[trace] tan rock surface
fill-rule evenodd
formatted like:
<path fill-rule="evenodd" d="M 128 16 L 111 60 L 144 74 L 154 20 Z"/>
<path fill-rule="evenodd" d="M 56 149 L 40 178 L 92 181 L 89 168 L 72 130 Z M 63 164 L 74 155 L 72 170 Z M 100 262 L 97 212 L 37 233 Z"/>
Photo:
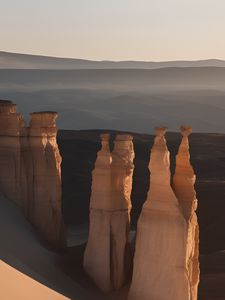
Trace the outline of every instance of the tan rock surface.
<path fill-rule="evenodd" d="M 9 101 L 5 101 L 1 100 L 0 103 L 0 171 L 0 190 L 2 194 L 9 199 L 15 202 L 19 205 L 22 206 L 20 195 L 20 170 L 21 166 L 20 147 L 20 134 L 21 128 L 23 124 L 22 116 L 16 112 L 16 105 Z"/>
<path fill-rule="evenodd" d="M 5 197 L 19 205 L 24 212 L 26 216 L 35 226 L 44 238 L 49 242 L 58 246 L 61 242 L 63 238 L 63 226 L 61 208 L 61 158 L 56 140 L 57 129 L 55 122 L 58 113 L 52 112 L 31 113 L 30 127 L 26 127 L 21 115 L 16 112 L 16 105 L 9 101 L 2 101 L 0 103 L 0 191 Z"/>
<path fill-rule="evenodd" d="M 133 165 L 133 160 L 134 156 L 132 140 L 131 136 L 124 136 L 120 135 L 116 137 L 113 153 L 111 154 L 109 148 L 109 135 L 101 135 L 102 143 L 102 148 L 98 153 L 95 168 L 92 174 L 92 192 L 90 206 L 90 222 L 89 237 L 84 256 L 84 267 L 89 276 L 93 279 L 97 286 L 105 292 L 120 288 L 125 283 L 128 267 L 127 258 L 129 254 L 128 243 L 128 238 L 130 218 L 130 207 L 131 209 L 130 196 L 132 183 Z"/>
<path fill-rule="evenodd" d="M 111 224 L 111 259 L 112 271 L 111 280 L 112 280 L 114 289 L 118 289 L 122 287 L 126 280 L 128 272 L 130 268 L 131 261 L 129 244 L 128 243 L 128 238 L 130 226 L 130 211 L 132 206 L 131 203 L 131 196 L 133 177 L 134 166 L 133 161 L 135 156 L 132 139 L 134 138 L 130 135 L 117 135 L 114 144 L 114 148 L 112 153 L 111 176 L 111 200 L 114 206 L 114 213 Z"/>
<path fill-rule="evenodd" d="M 32 187 L 28 193 L 29 209 L 28 218 L 35 226 L 45 239 L 55 245 L 60 245 L 64 239 L 63 233 L 64 229 L 61 208 L 61 158 L 56 140 L 56 136 L 57 130 L 55 122 L 57 115 L 55 112 L 41 112 L 39 113 L 32 113 L 31 118 L 28 136 L 32 167 L 32 177 L 28 179 L 28 185 Z"/>
<path fill-rule="evenodd" d="M 179 207 L 178 201 L 170 185 L 170 159 L 164 135 L 167 128 L 163 128 L 156 128 L 156 135 L 153 147 L 151 153 L 149 168 L 150 172 L 150 187 L 146 201 L 143 206 L 142 212 L 138 222 L 136 245 L 134 260 L 133 276 L 128 300 L 190 300 L 190 288 L 187 275 L 186 260 L 186 250 L 187 228 L 185 220 Z"/>
<path fill-rule="evenodd" d="M 191 300 L 197 300 L 198 296 L 198 288 L 200 272 L 199 265 L 199 228 L 198 223 L 197 216 L 195 212 L 197 208 L 197 204 L 196 193 L 194 187 L 195 182 L 196 178 L 195 174 L 190 162 L 189 143 L 188 137 L 192 131 L 191 127 L 183 126 L 181 128 L 181 133 L 183 137 L 179 149 L 178 153 L 176 157 L 176 165 L 175 174 L 173 178 L 173 187 L 176 195 L 179 201 L 181 207 L 188 226 L 187 249 L 187 255 L 188 275 L 191 285 Z"/>

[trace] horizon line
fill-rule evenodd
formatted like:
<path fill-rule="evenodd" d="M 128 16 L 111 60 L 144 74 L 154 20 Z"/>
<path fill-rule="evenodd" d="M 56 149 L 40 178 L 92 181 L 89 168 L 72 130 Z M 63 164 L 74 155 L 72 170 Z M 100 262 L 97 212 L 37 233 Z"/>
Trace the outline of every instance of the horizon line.
<path fill-rule="evenodd" d="M 220 58 L 215 58 L 189 59 L 185 59 L 165 60 L 139 60 L 133 59 L 135 60 L 129 59 L 125 60 L 121 60 L 105 59 L 99 60 L 87 58 L 70 57 L 50 55 L 46 54 L 37 54 L 25 52 L 13 52 L 5 50 L 0 50 L 0 53 L 12 54 L 19 55 L 23 55 L 40 57 L 58 59 L 78 60 L 80 60 L 94 62 L 102 62 L 119 63 L 124 62 L 151 63 L 155 63 L 184 62 L 192 62 L 211 61 L 224 61 L 225 63 L 225 57 L 224 59 Z"/>

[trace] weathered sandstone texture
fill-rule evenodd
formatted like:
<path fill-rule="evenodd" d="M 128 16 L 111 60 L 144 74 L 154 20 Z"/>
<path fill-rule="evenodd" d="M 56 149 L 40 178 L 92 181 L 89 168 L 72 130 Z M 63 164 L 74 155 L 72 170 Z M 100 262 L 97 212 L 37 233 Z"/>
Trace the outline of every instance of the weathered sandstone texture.
<path fill-rule="evenodd" d="M 10 101 L 5 101 L 1 100 L 0 103 L 0 192 L 6 197 L 21 206 L 20 189 L 20 171 L 21 167 L 20 144 L 20 132 L 23 125 L 23 120 L 21 115 L 16 112 L 16 105 Z"/>
<path fill-rule="evenodd" d="M 57 115 L 55 112 L 48 112 L 32 113 L 31 116 L 30 126 L 26 127 L 25 123 L 21 115 L 16 112 L 16 105 L 10 101 L 2 101 L 0 103 L 0 192 L 7 198 L 17 203 L 21 208 L 29 220 L 46 240 L 52 244 L 59 246 L 63 243 L 63 225 L 61 209 L 61 158 L 57 144 L 56 139 L 57 130 L 55 122 Z"/>
<path fill-rule="evenodd" d="M 61 208 L 61 158 L 56 139 L 57 130 L 55 122 L 57 116 L 57 112 L 40 112 L 36 113 L 31 113 L 31 118 L 28 132 L 28 136 L 32 167 L 32 177 L 28 177 L 28 184 L 31 188 L 28 192 L 28 199 L 29 205 L 28 218 L 35 226 L 45 239 L 53 244 L 58 245 L 63 242 L 63 232 L 64 232 Z"/>
<path fill-rule="evenodd" d="M 149 168 L 150 172 L 150 188 L 139 219 L 138 223 L 136 245 L 134 260 L 133 276 L 128 300 L 190 300 L 190 287 L 187 274 L 186 259 L 187 225 L 179 206 L 178 201 L 170 185 L 170 156 L 164 135 L 167 129 L 163 127 L 161 128 L 156 128 L 156 135 L 153 147 L 151 153 Z"/>
<path fill-rule="evenodd" d="M 199 228 L 198 223 L 197 216 L 195 212 L 197 208 L 197 204 L 196 193 L 194 187 L 195 182 L 196 178 L 195 174 L 190 162 L 189 144 L 188 137 L 192 133 L 192 128 L 183 126 L 181 128 L 181 133 L 183 137 L 179 149 L 178 153 L 176 157 L 176 165 L 175 174 L 173 178 L 173 185 L 174 191 L 178 199 L 188 226 L 187 247 L 187 255 L 188 277 L 190 282 L 191 288 L 191 300 L 197 300 L 198 294 L 198 288 L 200 271 L 199 266 Z"/>
<path fill-rule="evenodd" d="M 84 267 L 86 271 L 100 289 L 106 292 L 110 292 L 111 290 L 118 289 L 123 285 L 126 279 L 129 266 L 129 254 L 128 239 L 130 219 L 131 202 L 130 197 L 132 185 L 132 178 L 134 166 L 133 163 L 134 155 L 132 137 L 128 135 L 118 135 L 115 140 L 114 145 L 114 149 L 111 155 L 109 148 L 109 134 L 101 135 L 102 143 L 102 149 L 98 152 L 94 170 L 92 174 L 92 192 L 90 204 L 90 221 L 89 236 L 84 256 Z"/>

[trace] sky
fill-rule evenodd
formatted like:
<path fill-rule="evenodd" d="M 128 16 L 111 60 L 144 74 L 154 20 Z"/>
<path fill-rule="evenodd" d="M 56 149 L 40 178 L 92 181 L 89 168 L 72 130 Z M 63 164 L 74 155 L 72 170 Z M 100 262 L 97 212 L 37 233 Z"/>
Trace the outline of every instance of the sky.
<path fill-rule="evenodd" d="M 225 0 L 220 0 L 0 0 L 0 50 L 4 51 L 65 57 L 69 57 L 99 60 L 145 60 L 149 61 L 206 59 L 211 58 L 225 59 Z"/>

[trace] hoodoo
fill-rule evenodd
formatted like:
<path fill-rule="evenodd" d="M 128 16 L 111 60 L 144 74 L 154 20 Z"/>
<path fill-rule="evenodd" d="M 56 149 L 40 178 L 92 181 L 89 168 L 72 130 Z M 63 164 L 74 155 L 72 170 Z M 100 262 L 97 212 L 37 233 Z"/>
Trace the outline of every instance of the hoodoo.
<path fill-rule="evenodd" d="M 146 201 L 144 204 L 138 223 L 134 263 L 133 276 L 129 296 L 129 300 L 147 300 L 151 299 L 158 300 L 190 300 L 190 288 L 187 275 L 186 258 L 187 225 L 179 206 L 178 201 L 170 185 L 170 155 L 166 143 L 165 136 L 166 128 L 156 128 L 156 135 L 151 153 L 149 168 L 150 172 L 150 187 Z"/>
<path fill-rule="evenodd" d="M 89 236 L 84 256 L 84 268 L 99 288 L 106 292 L 112 290 L 110 274 L 110 225 L 111 197 L 110 199 L 111 175 L 110 167 L 112 159 L 109 147 L 109 134 L 101 134 L 101 140 L 102 148 L 97 154 L 97 158 L 95 163 L 95 167 L 92 173 L 92 190 L 90 202 L 90 213 Z"/>
<path fill-rule="evenodd" d="M 112 153 L 111 176 L 112 201 L 114 210 L 112 214 L 111 237 L 111 278 L 114 289 L 119 289 L 124 283 L 127 277 L 127 274 L 130 268 L 130 251 L 128 241 L 130 225 L 131 196 L 134 166 L 133 162 L 134 158 L 133 137 L 130 135 L 117 135 L 114 144 L 114 148 Z"/>
<path fill-rule="evenodd" d="M 133 166 L 134 153 L 133 148 L 132 137 L 127 135 L 118 135 L 115 140 L 113 153 L 111 154 L 109 148 L 109 134 L 101 135 L 102 143 L 102 149 L 98 152 L 94 170 L 92 174 L 92 192 L 90 204 L 90 224 L 89 237 L 86 248 L 84 258 L 84 267 L 89 276 L 93 279 L 97 286 L 105 292 L 120 288 L 125 282 L 128 269 L 128 264 L 127 260 L 128 254 L 128 238 L 130 218 L 130 213 L 131 203 L 130 198 L 132 182 Z"/>
<path fill-rule="evenodd" d="M 21 200 L 20 181 L 20 170 L 21 166 L 20 147 L 20 132 L 24 122 L 21 115 L 16 112 L 16 105 L 10 101 L 0 100 L 0 189 L 4 196 L 11 200 L 15 202 L 20 206 L 22 206 Z"/>
<path fill-rule="evenodd" d="M 60 246 L 64 243 L 64 238 L 63 225 L 61 209 L 61 158 L 56 140 L 57 129 L 55 122 L 57 115 L 55 112 L 49 112 L 31 113 L 30 127 L 26 127 L 25 123 L 21 115 L 16 112 L 16 105 L 10 101 L 6 101 L 0 100 L 0 107 L 0 191 L 5 197 L 19 205 L 29 220 L 37 229 L 43 238 L 53 245 Z"/>
<path fill-rule="evenodd" d="M 173 178 L 173 185 L 174 191 L 179 201 L 181 207 L 188 226 L 187 247 L 187 257 L 188 275 L 191 286 L 191 300 L 197 300 L 198 288 L 200 271 L 199 268 L 199 228 L 198 223 L 197 216 L 195 212 L 197 208 L 197 204 L 196 193 L 194 187 L 195 182 L 196 178 L 195 174 L 190 162 L 189 143 L 188 136 L 192 133 L 192 128 L 185 126 L 181 126 L 182 141 L 179 147 L 178 153 L 176 157 L 176 165 L 175 174 Z"/>
<path fill-rule="evenodd" d="M 63 243 L 64 236 L 63 235 L 63 222 L 61 208 L 61 158 L 56 140 L 57 129 L 55 122 L 57 116 L 56 112 L 36 112 L 31 114 L 30 126 L 28 130 L 28 135 L 32 167 L 32 177 L 28 179 L 28 184 L 30 187 L 28 195 L 29 209 L 28 218 L 40 232 L 43 237 L 52 244 L 57 245 L 57 246 Z"/>

